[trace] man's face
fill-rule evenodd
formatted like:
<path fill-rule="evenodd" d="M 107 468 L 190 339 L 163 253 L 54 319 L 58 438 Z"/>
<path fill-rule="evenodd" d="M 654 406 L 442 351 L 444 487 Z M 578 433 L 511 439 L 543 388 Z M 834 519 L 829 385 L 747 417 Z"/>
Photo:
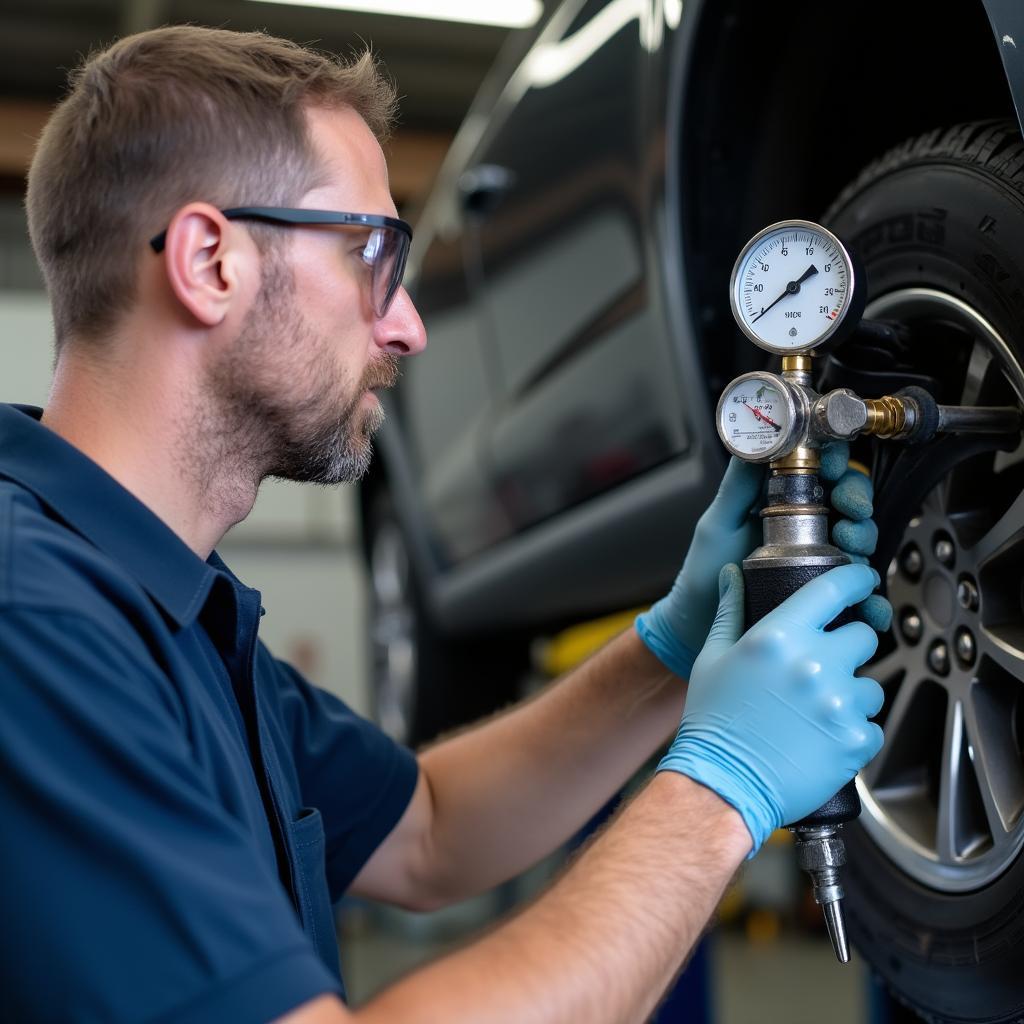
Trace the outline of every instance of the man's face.
<path fill-rule="evenodd" d="M 423 350 L 426 340 L 423 326 L 406 292 L 400 288 L 384 317 L 375 316 L 370 294 L 370 270 L 360 257 L 368 232 L 350 227 L 320 226 L 279 229 L 284 234 L 262 259 L 261 290 L 245 318 L 236 340 L 215 359 L 208 373 L 209 396 L 226 423 L 224 454 L 248 457 L 260 476 L 329 484 L 355 480 L 367 470 L 372 453 L 370 437 L 383 423 L 383 411 L 374 391 L 390 387 L 398 381 L 398 357 Z M 303 198 L 300 207 L 395 216 L 382 152 L 370 130 L 353 110 L 309 111 L 311 135 L 326 165 L 326 183 Z"/>

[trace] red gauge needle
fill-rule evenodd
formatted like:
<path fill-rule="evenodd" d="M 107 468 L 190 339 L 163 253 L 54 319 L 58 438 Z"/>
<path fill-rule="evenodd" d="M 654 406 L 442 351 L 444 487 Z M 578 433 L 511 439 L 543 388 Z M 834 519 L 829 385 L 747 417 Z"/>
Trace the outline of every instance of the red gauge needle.
<path fill-rule="evenodd" d="M 767 423 L 777 430 L 781 430 L 781 426 L 775 422 L 765 414 L 759 410 L 744 403 L 743 403 L 753 414 L 757 419 Z"/>

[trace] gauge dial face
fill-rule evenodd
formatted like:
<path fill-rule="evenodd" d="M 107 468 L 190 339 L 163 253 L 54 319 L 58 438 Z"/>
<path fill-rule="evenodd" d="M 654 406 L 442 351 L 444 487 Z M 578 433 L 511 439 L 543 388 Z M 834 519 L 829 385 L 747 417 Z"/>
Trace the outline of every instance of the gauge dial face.
<path fill-rule="evenodd" d="M 812 222 L 794 220 L 777 223 L 758 233 L 742 250 L 733 270 L 731 294 L 732 313 L 746 336 L 760 347 L 777 354 L 808 353 L 835 333 L 849 308 L 854 285 L 851 260 L 844 246 L 831 232 Z"/>
<path fill-rule="evenodd" d="M 768 461 L 784 453 L 792 439 L 796 415 L 794 402 L 784 382 L 776 375 L 769 373 L 751 373 L 738 378 L 729 385 L 719 401 L 717 416 L 718 431 L 723 442 L 732 454 L 748 461 Z"/>

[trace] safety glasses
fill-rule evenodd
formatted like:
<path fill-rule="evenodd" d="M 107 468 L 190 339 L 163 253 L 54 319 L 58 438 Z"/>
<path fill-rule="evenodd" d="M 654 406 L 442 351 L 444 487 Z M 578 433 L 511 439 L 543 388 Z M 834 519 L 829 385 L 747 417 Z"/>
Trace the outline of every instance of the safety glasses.
<path fill-rule="evenodd" d="M 219 211 L 228 219 L 253 219 L 284 226 L 337 225 L 369 228 L 369 236 L 362 251 L 362 259 L 371 269 L 371 296 L 375 315 L 384 317 L 402 281 L 412 236 L 412 227 L 401 219 L 379 215 L 318 210 L 269 207 L 238 207 Z M 157 254 L 163 250 L 166 240 L 166 229 L 149 241 L 151 246 Z"/>

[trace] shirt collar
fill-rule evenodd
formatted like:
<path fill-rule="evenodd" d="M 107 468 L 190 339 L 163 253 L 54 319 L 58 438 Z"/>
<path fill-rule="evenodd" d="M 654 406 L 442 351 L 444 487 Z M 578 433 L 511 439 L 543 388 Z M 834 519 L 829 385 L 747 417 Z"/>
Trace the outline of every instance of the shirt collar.
<path fill-rule="evenodd" d="M 153 512 L 86 455 L 39 422 L 43 410 L 31 406 L 0 404 L 0 476 L 9 478 L 29 490 L 66 523 L 127 570 L 180 628 L 193 622 L 202 608 L 217 575 L 227 569 L 215 553 L 205 563 Z M 241 586 L 228 571 L 232 587 Z"/>

